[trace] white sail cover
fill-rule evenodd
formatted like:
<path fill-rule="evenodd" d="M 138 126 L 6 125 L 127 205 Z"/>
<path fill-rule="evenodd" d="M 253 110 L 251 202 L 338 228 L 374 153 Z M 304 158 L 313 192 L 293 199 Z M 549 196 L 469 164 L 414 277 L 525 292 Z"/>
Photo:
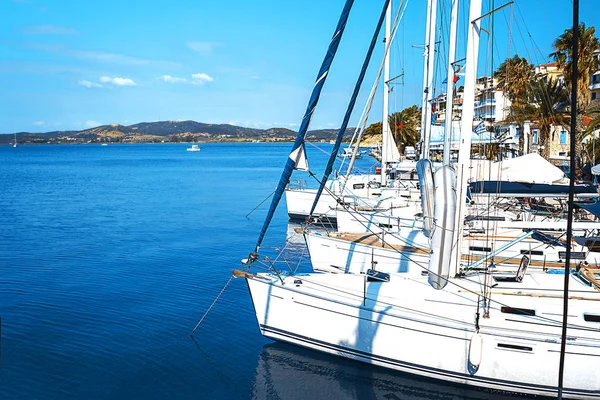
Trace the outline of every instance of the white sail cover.
<path fill-rule="evenodd" d="M 307 171 L 309 170 L 308 161 L 306 157 L 304 146 L 305 145 L 302 145 L 299 147 L 290 154 L 289 158 L 291 158 L 295 163 L 294 169 L 303 171 Z"/>
<path fill-rule="evenodd" d="M 479 181 L 490 180 L 497 181 L 518 182 L 542 184 L 565 184 L 569 182 L 562 170 L 552 164 L 536 153 L 532 153 L 523 156 L 507 159 L 500 162 L 493 162 L 486 160 L 472 160 L 471 179 Z"/>

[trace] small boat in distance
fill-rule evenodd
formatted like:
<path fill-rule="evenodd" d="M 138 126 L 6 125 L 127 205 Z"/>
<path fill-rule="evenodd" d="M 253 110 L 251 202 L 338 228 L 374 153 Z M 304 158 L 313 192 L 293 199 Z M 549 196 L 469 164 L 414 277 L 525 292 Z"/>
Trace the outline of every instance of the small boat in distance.
<path fill-rule="evenodd" d="M 351 158 L 353 154 L 354 150 L 354 147 L 350 146 L 345 148 L 344 147 L 343 151 L 338 154 L 338 157 L 343 158 Z M 359 150 L 356 155 L 356 159 L 361 159 L 363 153 L 364 155 L 365 151 L 361 151 Z"/>
<path fill-rule="evenodd" d="M 13 148 L 16 148 L 18 145 L 17 139 L 16 132 L 14 132 L 14 139 Z"/>
<path fill-rule="evenodd" d="M 195 145 L 195 144 L 190 147 L 186 149 L 188 150 L 186 151 L 197 152 L 201 151 L 201 147 L 199 145 Z"/>

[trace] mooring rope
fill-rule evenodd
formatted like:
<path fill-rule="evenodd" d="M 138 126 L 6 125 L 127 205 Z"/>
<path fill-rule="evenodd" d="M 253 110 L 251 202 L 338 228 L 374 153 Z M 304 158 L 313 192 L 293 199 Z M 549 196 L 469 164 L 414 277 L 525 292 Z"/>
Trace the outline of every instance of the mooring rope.
<path fill-rule="evenodd" d="M 213 302 L 199 321 L 195 327 L 190 334 L 192 337 L 194 333 L 214 306 L 221 296 L 232 280 L 234 276 L 232 275 L 221 291 L 217 296 Z"/>

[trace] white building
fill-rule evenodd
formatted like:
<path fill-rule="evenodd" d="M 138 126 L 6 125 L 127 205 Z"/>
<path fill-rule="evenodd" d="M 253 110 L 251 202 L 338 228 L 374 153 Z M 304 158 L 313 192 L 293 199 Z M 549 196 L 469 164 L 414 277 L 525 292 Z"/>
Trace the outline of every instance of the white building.
<path fill-rule="evenodd" d="M 510 100 L 504 95 L 504 91 L 498 87 L 497 80 L 491 77 L 481 77 L 477 79 L 474 109 L 474 119 L 491 123 L 496 122 L 503 121 L 507 118 L 511 104 Z"/>
<path fill-rule="evenodd" d="M 596 49 L 595 54 L 598 60 L 598 69 L 595 73 L 590 76 L 590 84 L 589 88 L 591 92 L 591 100 L 600 100 L 600 51 Z"/>

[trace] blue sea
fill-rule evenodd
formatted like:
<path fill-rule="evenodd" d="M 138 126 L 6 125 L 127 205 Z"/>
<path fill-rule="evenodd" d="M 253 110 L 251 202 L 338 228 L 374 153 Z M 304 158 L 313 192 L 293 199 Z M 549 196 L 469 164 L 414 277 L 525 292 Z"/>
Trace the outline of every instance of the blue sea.
<path fill-rule="evenodd" d="M 272 341 L 261 337 L 245 282 L 234 278 L 191 339 L 189 334 L 228 281 L 232 272 L 253 249 L 270 200 L 261 204 L 274 190 L 292 144 L 249 143 L 245 144 L 204 144 L 200 153 L 186 152 L 187 145 L 163 144 L 133 145 L 24 145 L 17 148 L 0 147 L 0 309 L 1 324 L 0 399 L 440 399 L 490 399 L 502 396 L 419 378 Z M 289 224 L 283 200 L 266 237 L 265 246 L 280 247 L 291 241 L 301 268 L 308 268 L 301 242 L 294 238 L 293 224 Z M 310 167 L 322 171 L 330 145 L 320 148 L 308 147 Z M 361 160 L 363 169 L 374 166 L 370 159 Z"/>

